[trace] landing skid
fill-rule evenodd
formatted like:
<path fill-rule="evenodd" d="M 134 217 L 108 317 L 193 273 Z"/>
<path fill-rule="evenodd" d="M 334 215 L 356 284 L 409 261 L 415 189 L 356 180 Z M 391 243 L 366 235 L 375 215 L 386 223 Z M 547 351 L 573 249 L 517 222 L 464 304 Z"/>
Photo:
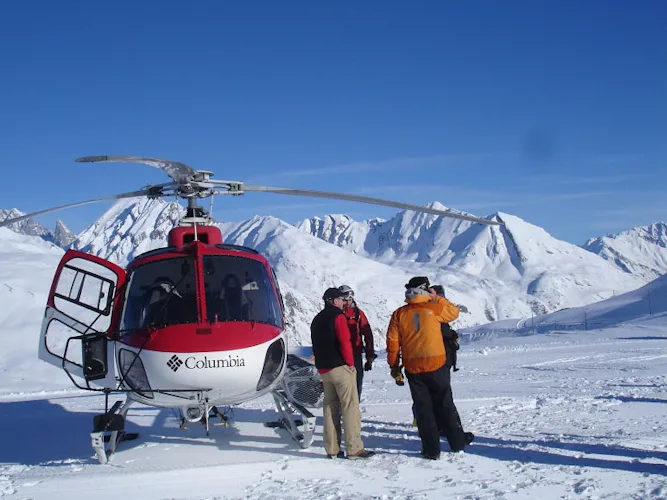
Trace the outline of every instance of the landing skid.
<path fill-rule="evenodd" d="M 131 433 L 128 433 L 124 431 L 122 431 L 118 433 L 118 435 L 117 442 L 128 441 L 133 440 L 138 438 L 139 434 L 135 432 Z M 104 442 L 108 444 L 111 440 L 111 436 L 109 435 L 105 435 L 104 438 Z"/>
<path fill-rule="evenodd" d="M 121 401 L 117 401 L 106 413 L 94 417 L 94 428 L 91 434 L 91 443 L 96 456 L 100 464 L 106 464 L 115 452 L 118 444 L 122 441 L 132 440 L 138 437 L 138 433 L 126 433 L 124 429 L 125 419 L 127 412 L 133 401 L 128 398 L 121 406 Z"/>
<path fill-rule="evenodd" d="M 312 444 L 316 419 L 314 415 L 303 406 L 295 402 L 288 399 L 284 391 L 275 389 L 272 393 L 280 419 L 276 421 L 266 423 L 265 426 L 272 428 L 282 428 L 290 432 L 291 437 L 301 448 L 306 449 Z"/>

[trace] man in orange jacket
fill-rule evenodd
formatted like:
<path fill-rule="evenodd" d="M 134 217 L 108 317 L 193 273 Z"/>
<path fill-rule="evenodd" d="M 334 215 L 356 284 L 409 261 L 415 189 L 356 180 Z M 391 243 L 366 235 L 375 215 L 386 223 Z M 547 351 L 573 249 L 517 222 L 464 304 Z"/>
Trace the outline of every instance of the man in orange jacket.
<path fill-rule="evenodd" d="M 444 297 L 439 297 L 431 287 L 427 277 L 413 277 L 405 286 L 406 304 L 398 309 L 392 314 L 387 333 L 387 359 L 393 375 L 400 371 L 401 356 L 412 395 L 419 433 L 422 443 L 422 454 L 425 458 L 436 459 L 440 457 L 440 427 L 447 439 L 452 451 L 462 451 L 471 439 L 463 431 L 453 400 L 450 382 L 450 373 L 446 363 L 446 353 L 441 331 L 441 324 L 453 321 L 459 316 L 459 309 Z"/>

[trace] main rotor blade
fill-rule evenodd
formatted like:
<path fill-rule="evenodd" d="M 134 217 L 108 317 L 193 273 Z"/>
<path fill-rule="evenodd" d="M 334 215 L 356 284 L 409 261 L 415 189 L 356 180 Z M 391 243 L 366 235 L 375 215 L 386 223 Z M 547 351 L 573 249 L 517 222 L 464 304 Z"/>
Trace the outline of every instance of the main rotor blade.
<path fill-rule="evenodd" d="M 114 162 L 137 163 L 141 163 L 158 168 L 166 172 L 174 181 L 179 183 L 193 181 L 196 175 L 196 171 L 188 165 L 178 162 L 161 159 L 136 156 L 108 156 L 96 156 L 82 157 L 75 160 L 77 162 Z"/>
<path fill-rule="evenodd" d="M 143 190 L 119 194 L 96 199 L 72 203 L 39 211 L 11 219 L 5 219 L 4 221 L 0 221 L 0 227 L 2 227 L 28 219 L 37 216 L 78 206 L 109 200 L 126 198 L 144 196 L 148 194 L 149 192 L 148 188 Z M 154 188 L 158 186 L 150 186 Z"/>
<path fill-rule="evenodd" d="M 479 223 L 489 225 L 501 225 L 501 223 L 496 221 L 450 211 L 444 211 L 416 205 L 364 196 L 320 191 L 289 188 L 245 185 L 240 188 L 245 192 L 267 192 L 279 194 L 325 198 L 359 202 L 391 207 L 442 216 Z"/>

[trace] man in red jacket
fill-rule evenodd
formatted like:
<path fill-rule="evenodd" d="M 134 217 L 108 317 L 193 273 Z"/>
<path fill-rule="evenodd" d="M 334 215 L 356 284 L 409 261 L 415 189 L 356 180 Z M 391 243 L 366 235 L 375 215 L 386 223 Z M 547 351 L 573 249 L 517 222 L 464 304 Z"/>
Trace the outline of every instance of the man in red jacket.
<path fill-rule="evenodd" d="M 356 370 L 356 378 L 359 401 L 361 399 L 364 371 L 371 371 L 373 362 L 377 356 L 374 349 L 373 333 L 367 318 L 363 311 L 358 307 L 355 301 L 353 289 L 347 285 L 342 285 L 337 288 L 345 294 L 345 306 L 343 310 L 348 324 L 354 358 L 354 363 Z M 362 351 L 365 352 L 366 362 L 363 364 Z"/>
<path fill-rule="evenodd" d="M 344 303 L 344 293 L 336 288 L 330 288 L 325 291 L 323 298 L 325 305 L 324 309 L 316 315 L 311 324 L 311 338 L 316 367 L 322 379 L 324 390 L 323 415 L 323 437 L 324 447 L 329 458 L 344 458 L 345 454 L 341 449 L 341 416 L 345 435 L 345 445 L 348 459 L 367 458 L 373 456 L 374 452 L 364 448 L 361 436 L 361 416 L 355 382 L 355 368 L 348 327 L 343 313 Z"/>

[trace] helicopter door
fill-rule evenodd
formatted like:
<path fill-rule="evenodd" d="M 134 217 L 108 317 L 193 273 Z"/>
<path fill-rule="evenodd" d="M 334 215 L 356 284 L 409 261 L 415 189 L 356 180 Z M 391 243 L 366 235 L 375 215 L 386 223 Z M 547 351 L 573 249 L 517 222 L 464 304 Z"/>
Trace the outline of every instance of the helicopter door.
<path fill-rule="evenodd" d="M 70 374 L 86 380 L 88 387 L 93 380 L 97 386 L 110 387 L 115 383 L 114 352 L 108 347 L 109 339 L 107 333 L 111 326 L 113 311 L 119 300 L 118 292 L 122 287 L 126 278 L 126 272 L 120 267 L 104 259 L 75 250 L 68 250 L 62 258 L 57 270 L 49 295 L 42 325 L 39 348 L 39 358 L 53 365 L 64 369 Z"/>

